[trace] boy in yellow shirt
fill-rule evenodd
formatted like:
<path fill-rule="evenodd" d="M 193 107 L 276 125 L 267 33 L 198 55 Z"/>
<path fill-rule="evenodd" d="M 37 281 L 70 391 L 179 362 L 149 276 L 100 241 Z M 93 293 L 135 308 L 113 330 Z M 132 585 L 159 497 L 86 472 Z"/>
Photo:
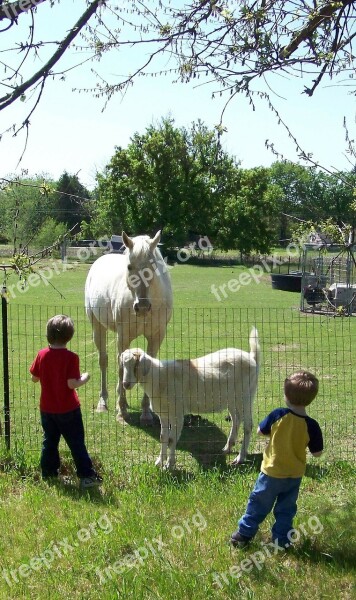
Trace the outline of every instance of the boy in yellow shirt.
<path fill-rule="evenodd" d="M 245 513 L 238 522 L 238 529 L 231 535 L 231 545 L 243 547 L 247 545 L 256 534 L 260 524 L 273 509 L 275 520 L 272 530 L 272 539 L 278 546 L 286 548 L 292 544 L 289 533 L 292 529 L 293 519 L 297 511 L 297 500 L 302 477 L 305 473 L 306 463 L 306 447 L 315 456 L 321 456 L 323 449 L 323 438 L 319 424 L 313 419 L 307 416 L 305 408 L 311 403 L 318 393 L 318 379 L 311 373 L 307 371 L 300 371 L 286 378 L 284 385 L 284 394 L 287 407 L 274 409 L 259 425 L 257 433 L 271 437 L 264 452 L 260 475 L 250 496 Z"/>

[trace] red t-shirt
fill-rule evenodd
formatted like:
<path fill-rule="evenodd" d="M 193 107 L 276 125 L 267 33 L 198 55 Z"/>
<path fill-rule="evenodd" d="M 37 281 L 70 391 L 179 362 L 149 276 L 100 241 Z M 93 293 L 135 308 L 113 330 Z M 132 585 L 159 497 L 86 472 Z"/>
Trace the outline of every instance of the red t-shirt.
<path fill-rule="evenodd" d="M 48 347 L 39 351 L 35 359 L 30 368 L 30 373 L 39 378 L 41 386 L 40 407 L 40 411 L 51 413 L 65 413 L 74 410 L 80 406 L 79 399 L 76 390 L 71 390 L 68 386 L 67 379 L 80 379 L 79 360 L 78 355 L 70 351 L 66 348 L 54 348 Z"/>

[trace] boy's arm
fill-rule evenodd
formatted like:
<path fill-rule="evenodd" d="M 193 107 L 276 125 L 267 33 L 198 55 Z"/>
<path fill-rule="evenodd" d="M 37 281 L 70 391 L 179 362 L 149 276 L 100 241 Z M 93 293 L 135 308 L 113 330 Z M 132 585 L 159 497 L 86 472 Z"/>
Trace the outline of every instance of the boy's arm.
<path fill-rule="evenodd" d="M 262 432 L 259 426 L 257 429 L 257 434 L 261 436 L 268 436 L 271 434 L 267 433 L 267 434 Z"/>
<path fill-rule="evenodd" d="M 31 375 L 32 382 L 37 383 L 40 379 L 40 378 L 33 375 Z"/>
<path fill-rule="evenodd" d="M 76 389 L 84 385 L 89 381 L 90 377 L 91 376 L 87 373 L 83 373 L 79 379 L 76 379 L 72 378 L 67 380 L 68 387 L 71 389 Z"/>
<path fill-rule="evenodd" d="M 307 422 L 310 439 L 308 446 L 310 453 L 315 457 L 319 457 L 322 455 L 324 447 L 323 440 L 323 436 L 319 424 L 313 419 L 308 418 Z"/>

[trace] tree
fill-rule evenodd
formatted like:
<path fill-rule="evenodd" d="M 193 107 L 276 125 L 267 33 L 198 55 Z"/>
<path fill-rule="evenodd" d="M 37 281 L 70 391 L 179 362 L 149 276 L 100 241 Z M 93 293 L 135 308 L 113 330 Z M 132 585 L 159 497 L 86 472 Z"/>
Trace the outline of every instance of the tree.
<path fill-rule="evenodd" d="M 36 236 L 34 242 L 35 247 L 40 248 L 45 248 L 50 246 L 60 239 L 65 235 L 68 230 L 64 223 L 59 223 L 54 219 L 52 217 L 48 217 L 43 223 Z"/>
<path fill-rule="evenodd" d="M 70 175 L 65 171 L 61 176 L 56 186 L 56 197 L 55 216 L 57 222 L 65 224 L 67 230 L 71 229 L 76 225 L 80 226 L 83 220 L 89 220 L 90 200 L 91 193 L 80 183 L 77 175 L 74 174 Z"/>
<path fill-rule="evenodd" d="M 244 254 L 249 254 L 253 251 L 264 253 L 269 252 L 275 240 L 275 218 L 277 213 L 276 204 L 276 189 L 268 184 L 269 180 L 269 172 L 267 168 L 260 167 L 248 170 L 240 170 L 239 175 L 239 180 L 234 193 L 226 201 L 216 241 L 218 246 L 224 250 L 235 249 Z"/>
<path fill-rule="evenodd" d="M 166 244 L 172 247 L 182 245 L 187 239 L 188 231 L 192 229 L 202 235 L 214 236 L 218 230 L 222 208 L 226 199 L 232 192 L 235 183 L 237 163 L 222 150 L 216 132 L 208 130 L 202 122 L 193 123 L 190 130 L 175 128 L 173 119 L 163 119 L 158 126 L 150 126 L 142 136 L 136 132 L 126 150 L 119 147 L 102 175 L 98 176 L 98 199 L 91 229 L 98 235 L 117 233 L 124 229 L 132 233 L 153 232 L 163 227 Z"/>
<path fill-rule="evenodd" d="M 276 186 L 278 202 L 280 228 L 279 235 L 279 240 L 286 243 L 293 237 L 296 224 L 302 222 L 318 223 L 325 222 L 330 219 L 341 226 L 345 223 L 353 223 L 354 217 L 353 203 L 356 178 L 355 173 L 326 173 L 316 169 L 286 162 L 275 162 L 270 169 L 270 183 Z"/>
<path fill-rule="evenodd" d="M 279 192 L 278 196 L 279 218 L 279 241 L 286 246 L 291 237 L 291 223 L 293 218 L 311 219 L 310 208 L 315 203 L 317 194 L 315 188 L 315 169 L 306 167 L 286 161 L 279 161 L 272 164 L 270 171 L 270 183 L 278 187 Z M 319 189 L 319 197 L 322 195 Z M 314 186 L 314 193 L 311 191 Z M 320 200 L 316 203 L 320 205 Z"/>
<path fill-rule="evenodd" d="M 0 188 L 0 231 L 3 237 L 13 243 L 15 253 L 21 247 L 23 247 L 30 243 L 38 233 L 43 223 L 51 212 L 51 208 L 55 199 L 53 192 L 54 184 L 49 180 L 41 177 L 35 178 L 28 178 L 24 177 L 19 179 L 13 179 L 3 180 L 2 188 Z"/>
<path fill-rule="evenodd" d="M 143 45 L 144 53 L 138 55 L 137 64 L 130 74 L 125 74 L 113 81 L 107 81 L 105 73 L 99 73 L 98 83 L 92 87 L 93 94 L 109 99 L 117 92 L 122 92 L 141 75 L 170 74 L 174 80 L 189 81 L 203 76 L 206 83 L 215 85 L 214 92 L 227 94 L 227 101 L 240 92 L 250 96 L 258 90 L 254 84 L 274 74 L 300 77 L 305 93 L 311 96 L 326 76 L 337 82 L 352 81 L 355 71 L 356 54 L 353 48 L 356 32 L 356 6 L 354 1 L 300 0 L 289 2 L 282 0 L 244 0 L 240 2 L 217 0 L 191 0 L 175 7 L 169 2 L 127 0 L 117 6 L 109 0 L 82 1 L 80 7 L 82 14 L 63 31 L 58 30 L 56 41 L 43 37 L 45 33 L 36 29 L 36 17 L 50 4 L 52 12 L 68 10 L 63 2 L 50 0 L 14 0 L 0 5 L 0 22 L 3 26 L 2 35 L 10 40 L 2 56 L 4 94 L 0 99 L 0 110 L 4 110 L 14 103 L 34 97 L 32 106 L 20 127 L 28 128 L 30 117 L 40 99 L 47 80 L 54 77 L 63 79 L 68 71 L 89 61 L 95 61 L 97 65 L 107 53 Z M 71 63 L 63 64 L 63 57 L 69 55 L 70 47 L 85 50 L 85 59 L 79 61 L 76 53 L 71 54 Z M 169 68 L 161 67 L 169 57 Z M 24 35 L 24 27 L 28 27 L 27 41 Z"/>

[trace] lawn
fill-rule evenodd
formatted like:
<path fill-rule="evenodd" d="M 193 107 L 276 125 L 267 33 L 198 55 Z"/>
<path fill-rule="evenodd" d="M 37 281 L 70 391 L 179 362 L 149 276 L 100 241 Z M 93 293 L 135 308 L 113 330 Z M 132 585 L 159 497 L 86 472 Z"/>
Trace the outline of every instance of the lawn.
<path fill-rule="evenodd" d="M 253 438 L 249 463 L 235 470 L 220 453 L 229 426 L 223 414 L 205 415 L 184 428 L 177 455 L 177 471 L 172 474 L 158 472 L 153 463 L 159 447 L 159 427 L 143 430 L 139 424 L 140 391 L 131 392 L 131 420 L 126 426 L 115 422 L 116 357 L 114 336 L 109 337 L 109 414 L 95 414 L 99 385 L 97 358 L 83 309 L 83 287 L 89 266 L 81 263 L 72 268 L 50 261 L 41 268 L 50 281 L 20 292 L 15 280 L 9 280 L 10 380 L 12 419 L 12 451 L 9 455 L 2 449 L 0 480 L 1 523 L 0 552 L 1 569 L 0 598 L 156 599 L 255 598 L 299 598 L 307 594 L 317 598 L 353 599 L 356 556 L 354 471 L 353 462 L 355 457 L 353 381 L 352 366 L 355 362 L 355 321 L 351 318 L 331 318 L 299 313 L 299 295 L 271 289 L 269 274 L 251 280 L 234 293 L 232 282 L 249 270 L 235 266 L 210 268 L 178 264 L 171 269 L 175 307 L 161 352 L 161 356 L 193 356 L 231 345 L 247 349 L 250 327 L 257 325 L 263 350 L 263 365 L 255 407 L 255 423 L 269 410 L 282 402 L 281 386 L 286 373 L 305 365 L 320 377 L 321 390 L 309 413 L 318 419 L 324 431 L 326 450 L 323 460 L 310 459 L 302 486 L 296 523 L 296 548 L 289 552 L 277 552 L 268 545 L 270 519 L 265 522 L 257 539 L 247 551 L 232 550 L 227 543 L 258 472 L 262 446 Z M 79 493 L 70 457 L 63 447 L 63 481 L 50 487 L 40 480 L 38 466 L 41 433 L 38 421 L 38 389 L 28 380 L 28 367 L 39 347 L 45 345 L 45 324 L 48 317 L 61 311 L 73 315 L 77 329 L 71 347 L 80 354 L 82 369 L 91 372 L 90 383 L 80 390 L 88 447 L 105 481 L 101 491 Z"/>

